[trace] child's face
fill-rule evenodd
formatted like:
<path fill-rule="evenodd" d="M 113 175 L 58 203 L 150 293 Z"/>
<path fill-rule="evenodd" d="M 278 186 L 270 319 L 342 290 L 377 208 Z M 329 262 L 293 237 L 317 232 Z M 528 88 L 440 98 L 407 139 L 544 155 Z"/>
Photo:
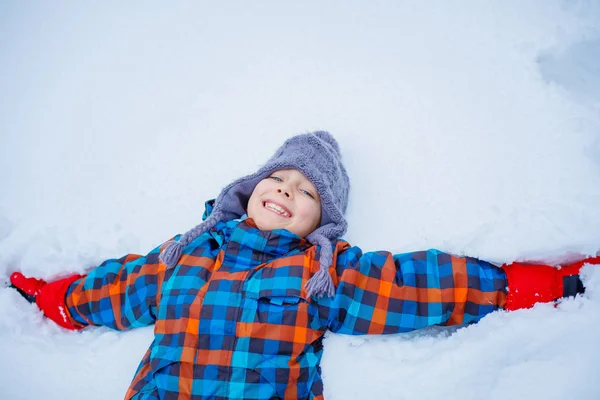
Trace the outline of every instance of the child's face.
<path fill-rule="evenodd" d="M 299 236 L 304 237 L 316 229 L 320 223 L 321 211 L 321 200 L 315 187 L 301 172 L 295 169 L 287 169 L 274 172 L 268 177 L 258 183 L 249 199 L 247 211 L 248 217 L 253 219 L 259 229 L 269 231 L 276 229 L 285 229 Z"/>

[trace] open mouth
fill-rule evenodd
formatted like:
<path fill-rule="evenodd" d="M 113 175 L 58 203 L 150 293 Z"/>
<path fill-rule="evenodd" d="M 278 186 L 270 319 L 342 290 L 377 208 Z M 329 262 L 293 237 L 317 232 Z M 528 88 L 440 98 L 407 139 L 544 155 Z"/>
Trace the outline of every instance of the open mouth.
<path fill-rule="evenodd" d="M 263 202 L 263 207 L 277 215 L 283 218 L 289 218 L 292 216 L 291 212 L 281 205 L 271 201 L 268 200 Z"/>

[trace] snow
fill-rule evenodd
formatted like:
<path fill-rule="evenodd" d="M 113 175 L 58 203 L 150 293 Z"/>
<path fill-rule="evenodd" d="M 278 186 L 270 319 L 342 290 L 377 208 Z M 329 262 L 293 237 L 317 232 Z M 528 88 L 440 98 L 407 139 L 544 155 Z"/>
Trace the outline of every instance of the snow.
<path fill-rule="evenodd" d="M 516 260 L 559 262 L 596 254 L 600 246 L 600 6 L 595 1 L 465 2 L 319 2 L 283 3 L 274 1 L 213 3 L 106 2 L 96 4 L 62 1 L 34 4 L 9 0 L 0 4 L 0 240 L 0 281 L 14 271 L 49 279 L 87 270 L 107 258 L 145 251 L 200 222 L 204 202 L 237 177 L 254 171 L 289 135 L 324 128 L 337 136 L 352 182 L 347 240 L 367 250 L 407 251 L 434 248 L 500 263 Z M 597 337 L 600 332 L 600 272 L 589 266 L 585 271 L 586 294 L 555 307 L 546 305 L 512 313 L 496 312 L 471 327 L 427 329 L 409 334 L 375 337 L 326 336 L 323 369 L 326 399 L 413 399 L 600 398 Z M 151 328 L 122 333 L 96 327 L 80 333 L 67 332 L 49 323 L 14 291 L 0 288 L 0 395 L 1 399 L 63 398 L 121 399 L 152 337 Z"/>

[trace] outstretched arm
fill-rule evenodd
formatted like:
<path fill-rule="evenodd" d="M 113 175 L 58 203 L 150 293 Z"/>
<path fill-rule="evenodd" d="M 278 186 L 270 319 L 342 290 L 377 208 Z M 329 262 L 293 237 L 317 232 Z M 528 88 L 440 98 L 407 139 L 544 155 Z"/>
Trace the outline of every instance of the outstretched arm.
<path fill-rule="evenodd" d="M 155 320 L 155 312 L 161 285 L 164 279 L 165 267 L 158 259 L 161 247 L 157 247 L 145 256 L 129 254 L 119 259 L 109 259 L 91 271 L 84 277 L 70 284 L 65 296 L 65 300 L 69 316 L 79 325 L 100 325 L 119 330 L 123 330 L 151 325 Z"/>
<path fill-rule="evenodd" d="M 119 259 L 107 260 L 84 276 L 76 275 L 49 283 L 35 278 L 27 278 L 17 272 L 11 275 L 12 286 L 31 302 L 35 302 L 47 317 L 64 328 L 75 330 L 80 329 L 88 325 L 100 325 L 119 330 L 123 330 L 150 325 L 155 322 L 155 313 L 159 298 L 161 285 L 164 279 L 165 267 L 158 259 L 161 247 L 157 247 L 145 256 L 129 254 Z"/>
<path fill-rule="evenodd" d="M 332 305 L 329 323 L 332 331 L 349 334 L 381 334 L 405 332 L 433 325 L 452 325 L 469 323 L 477 321 L 487 314 L 504 306 L 506 299 L 506 276 L 502 270 L 487 262 L 468 257 L 456 257 L 434 249 L 394 255 L 388 252 L 372 252 L 364 254 L 356 246 L 339 253 L 337 269 L 342 273 Z"/>
<path fill-rule="evenodd" d="M 514 263 L 497 267 L 488 262 L 469 257 L 457 257 L 434 249 L 395 255 L 388 252 L 374 252 L 363 254 L 358 247 L 342 247 L 337 256 L 338 286 L 330 307 L 328 325 L 332 331 L 347 334 L 381 334 L 405 332 L 433 325 L 455 325 L 475 322 L 497 309 L 514 310 L 531 307 L 538 302 L 548 302 L 582 293 L 584 289 L 578 276 L 580 268 L 587 264 L 600 264 L 600 257 L 589 258 L 570 265 L 560 267 Z"/>

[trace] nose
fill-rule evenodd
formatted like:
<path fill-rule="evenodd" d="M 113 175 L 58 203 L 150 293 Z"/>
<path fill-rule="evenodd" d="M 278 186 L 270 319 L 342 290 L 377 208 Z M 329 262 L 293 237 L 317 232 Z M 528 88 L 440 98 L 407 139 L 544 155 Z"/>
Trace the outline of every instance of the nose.
<path fill-rule="evenodd" d="M 278 189 L 279 194 L 280 193 L 282 193 L 288 198 L 290 198 L 290 194 L 288 190 L 285 190 L 285 191 L 281 189 Z"/>

